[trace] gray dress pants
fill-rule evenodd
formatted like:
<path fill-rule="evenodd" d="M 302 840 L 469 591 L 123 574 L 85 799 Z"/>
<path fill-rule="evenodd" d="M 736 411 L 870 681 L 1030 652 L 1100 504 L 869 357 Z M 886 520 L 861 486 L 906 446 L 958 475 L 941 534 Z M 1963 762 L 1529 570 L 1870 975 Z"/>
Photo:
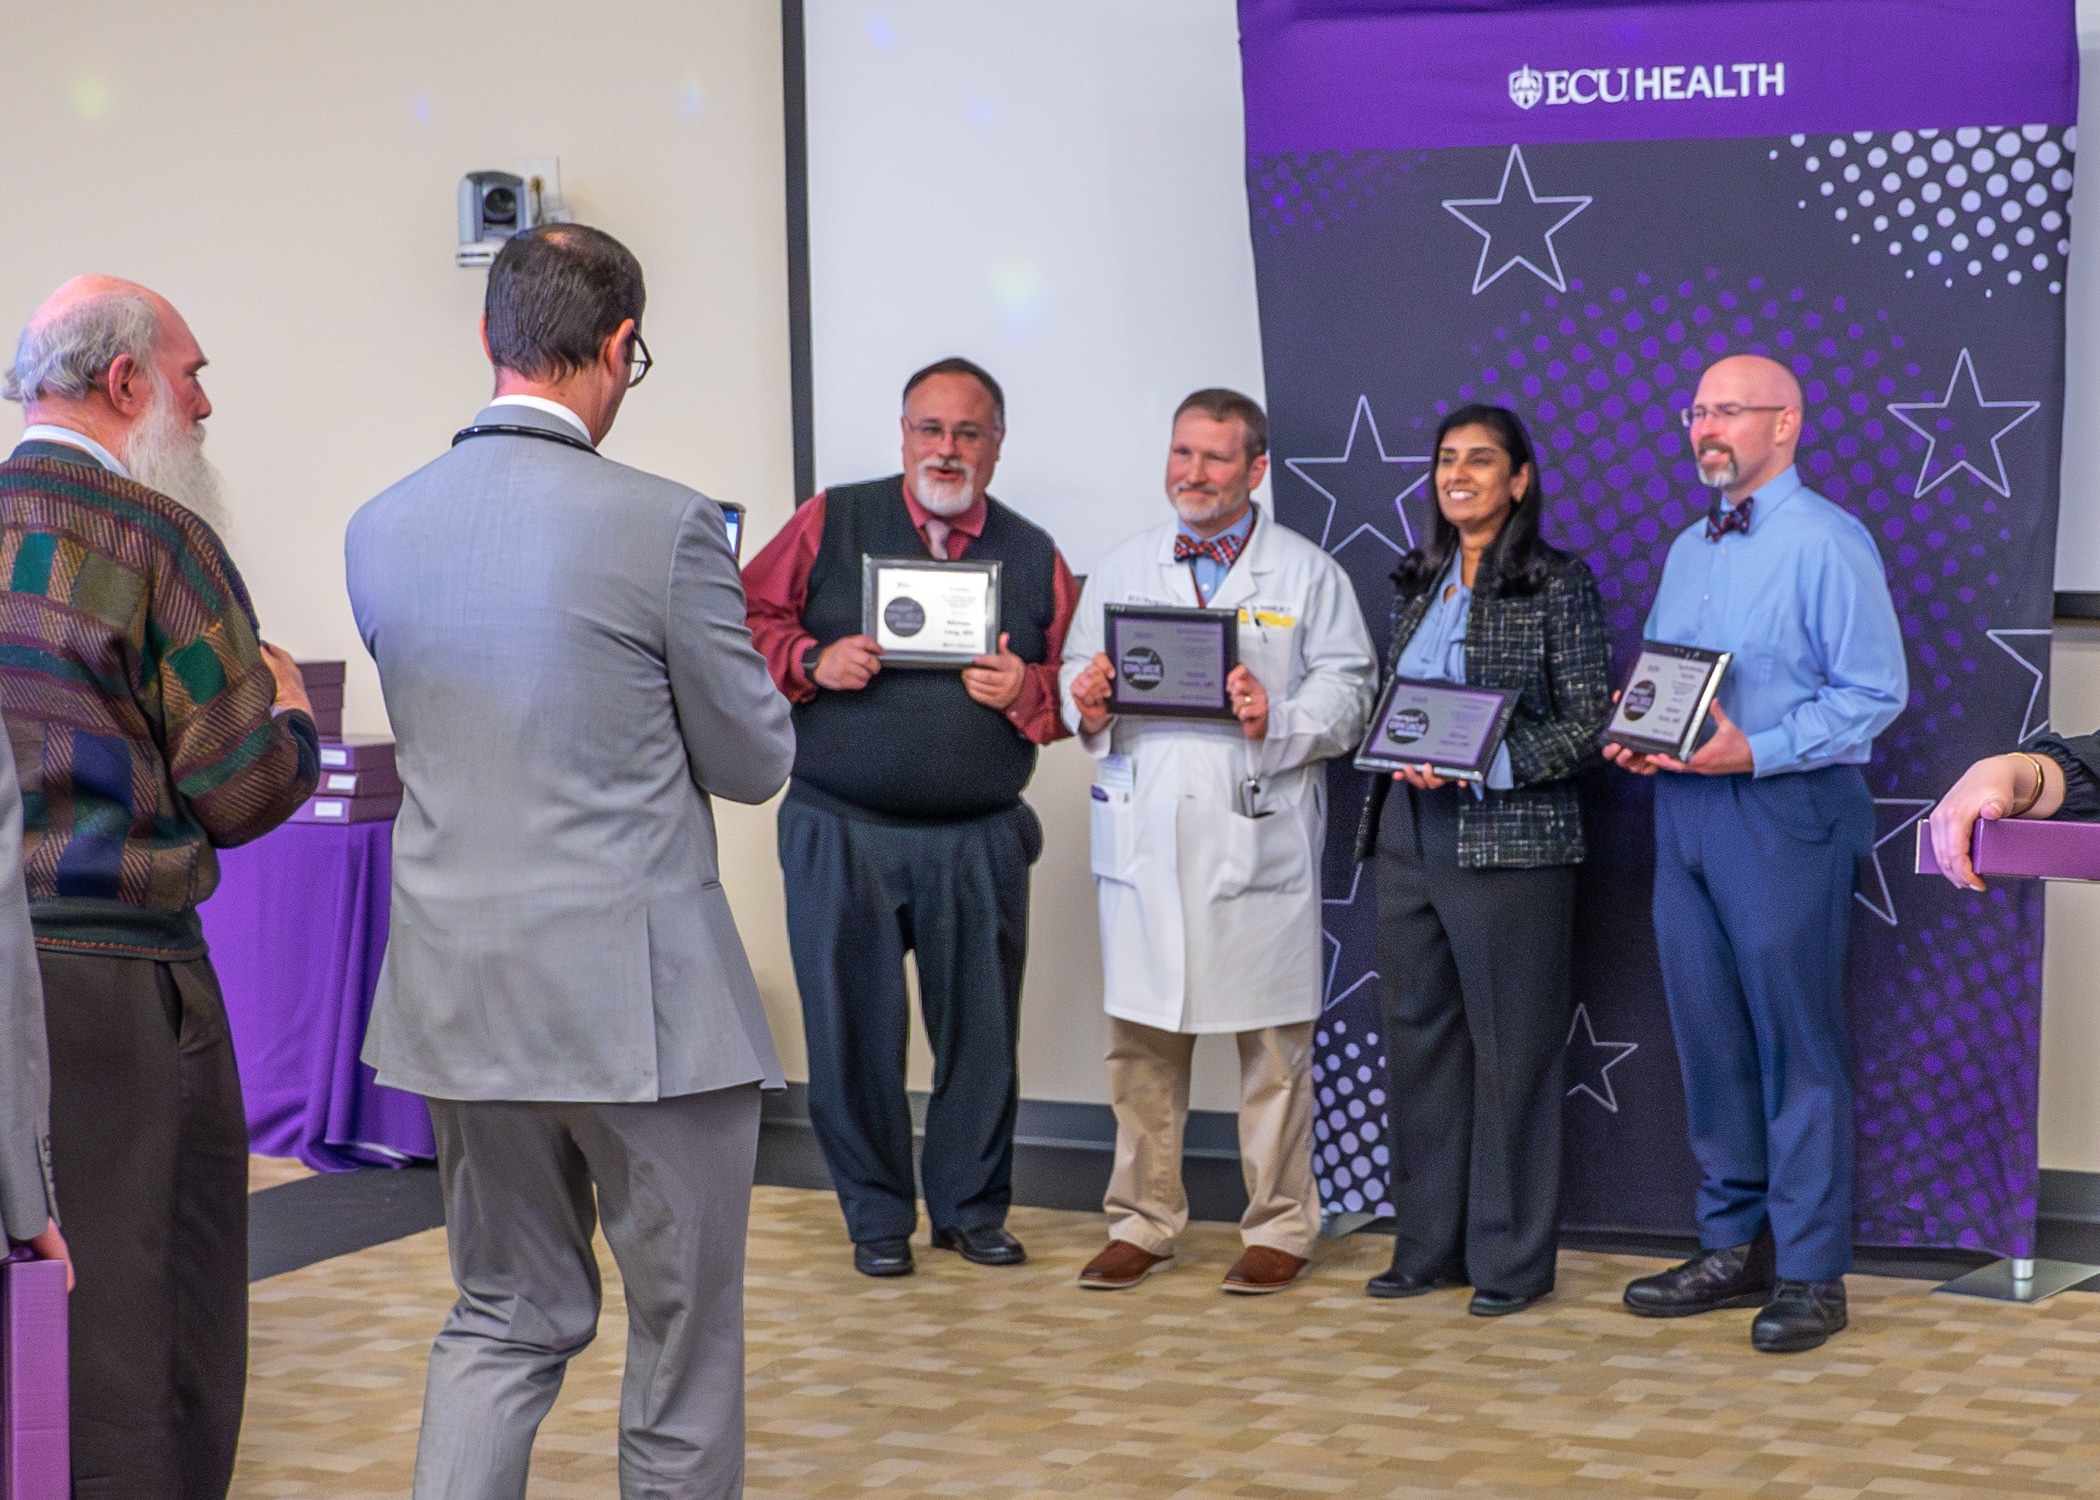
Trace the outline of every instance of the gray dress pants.
<path fill-rule="evenodd" d="M 595 1336 L 602 1292 L 591 1236 L 599 1215 L 625 1287 L 629 1331 L 620 1412 L 619 1469 L 622 1500 L 728 1500 L 742 1494 L 744 1454 L 743 1267 L 760 1111 L 754 1084 L 652 1102 L 617 1104 L 430 1101 L 442 1179 L 452 1270 L 460 1295 L 432 1348 L 415 1472 L 417 1500 L 523 1500 L 534 1434 L 559 1392 L 567 1362 Z"/>

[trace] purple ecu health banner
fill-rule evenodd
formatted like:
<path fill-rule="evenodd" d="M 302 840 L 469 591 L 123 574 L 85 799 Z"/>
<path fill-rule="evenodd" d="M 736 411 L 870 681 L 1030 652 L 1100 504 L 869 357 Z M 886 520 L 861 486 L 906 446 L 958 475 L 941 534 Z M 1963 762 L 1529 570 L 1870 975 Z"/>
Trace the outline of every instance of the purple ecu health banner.
<path fill-rule="evenodd" d="M 1809 485 L 1865 522 L 1880 546 L 1907 643 L 1912 698 L 1868 766 L 1879 840 L 1858 881 L 1849 989 L 1857 1097 L 1857 1241 L 2034 1255 L 2042 891 L 2036 882 L 2004 882 L 1980 896 L 1908 872 L 1915 823 L 1970 761 L 2008 748 L 2046 722 L 2077 74 L 2072 0 L 1750 0 L 1644 5 L 1241 0 L 1249 188 L 1279 515 L 1346 566 L 1377 635 L 1386 633 L 1395 559 L 1424 535 L 1433 502 L 1428 448 L 1439 415 L 1468 400 L 1509 405 L 1539 443 L 1547 539 L 1587 561 L 1600 581 L 1619 670 L 1631 663 L 1671 539 L 1708 509 L 1679 420 L 1706 365 L 1731 352 L 1769 354 L 1797 371 L 1808 399 L 1799 464 Z M 1651 787 L 1601 768 L 1584 779 L 1590 857 L 1581 874 L 1574 1020 L 1567 1045 L 1565 1223 L 1584 1227 L 1689 1232 L 1696 1179 L 1651 923 Z M 1329 1005 L 1317 1035 L 1317 1169 L 1330 1213 L 1389 1214 L 1372 880 L 1349 859 L 1361 776 L 1336 763 L 1326 864 Z"/>

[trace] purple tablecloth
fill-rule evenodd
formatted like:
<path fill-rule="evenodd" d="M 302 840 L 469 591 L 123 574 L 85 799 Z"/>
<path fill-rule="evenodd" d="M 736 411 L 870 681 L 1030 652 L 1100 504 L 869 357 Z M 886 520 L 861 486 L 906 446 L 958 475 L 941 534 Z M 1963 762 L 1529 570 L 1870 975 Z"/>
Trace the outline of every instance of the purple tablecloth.
<path fill-rule="evenodd" d="M 387 939 L 390 890 L 391 822 L 341 826 L 288 824 L 252 844 L 221 852 L 222 883 L 200 912 L 231 1022 L 254 1151 L 297 1158 L 319 1171 L 334 1171 L 436 1155 L 427 1108 L 422 1097 L 382 1087 L 359 1057 Z"/>

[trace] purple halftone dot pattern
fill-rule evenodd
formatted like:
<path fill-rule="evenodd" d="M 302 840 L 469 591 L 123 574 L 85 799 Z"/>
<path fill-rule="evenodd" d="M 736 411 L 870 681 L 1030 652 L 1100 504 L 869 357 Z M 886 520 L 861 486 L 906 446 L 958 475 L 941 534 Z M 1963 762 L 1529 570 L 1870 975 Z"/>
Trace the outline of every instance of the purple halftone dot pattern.
<path fill-rule="evenodd" d="M 1908 709 L 1879 741 L 1867 775 L 1876 796 L 1934 796 L 1945 779 L 1935 744 L 1971 716 L 1996 667 L 1987 629 L 2032 623 L 2014 615 L 1992 551 L 2014 541 L 1995 492 L 1965 473 L 1915 496 L 1927 443 L 1887 413 L 1887 402 L 1940 399 L 1952 358 L 1921 366 L 1887 312 L 1752 277 L 1730 280 L 1711 268 L 1693 279 L 1641 277 L 1594 293 L 1578 283 L 1494 330 L 1476 349 L 1486 362 L 1456 398 L 1504 403 L 1525 417 L 1539 446 L 1547 539 L 1585 558 L 1598 577 L 1621 661 L 1636 648 L 1673 539 L 1701 516 L 1706 500 L 1677 411 L 1691 403 L 1701 371 L 1723 355 L 1756 352 L 1785 362 L 1802 382 L 1806 406 L 1799 462 L 1807 484 L 1863 521 L 1879 546 L 1908 649 L 1912 694 Z M 2032 1255 L 2036 1092 L 2033 1037 L 2039 1025 L 2041 898 L 2036 888 L 1971 897 L 1926 889 L 1905 883 L 1898 927 L 1863 921 L 1854 939 L 1853 988 L 1859 1151 L 1879 1167 L 1862 1175 L 1859 1238 L 1875 1244 L 1945 1242 Z M 1894 843 L 1883 850 L 1893 877 L 1908 861 Z M 1345 1065 L 1320 1048 L 1323 1077 Z M 2010 744 L 2021 727 L 2014 720 L 1993 741 Z"/>
<path fill-rule="evenodd" d="M 1353 1032 L 1349 1019 L 1334 1017 L 1323 1022 L 1314 1032 L 1316 1099 L 1313 1157 L 1324 1210 L 1391 1216 L 1394 1211 L 1388 1195 L 1389 1136 L 1386 1109 L 1386 1065 L 1377 1031 L 1360 1029 Z"/>
<path fill-rule="evenodd" d="M 1261 159 L 1250 165 L 1250 204 L 1255 223 L 1272 236 L 1324 231 L 1336 219 L 1360 210 L 1405 179 L 1412 164 L 1422 159 L 1422 153 L 1362 151 L 1308 153 Z"/>

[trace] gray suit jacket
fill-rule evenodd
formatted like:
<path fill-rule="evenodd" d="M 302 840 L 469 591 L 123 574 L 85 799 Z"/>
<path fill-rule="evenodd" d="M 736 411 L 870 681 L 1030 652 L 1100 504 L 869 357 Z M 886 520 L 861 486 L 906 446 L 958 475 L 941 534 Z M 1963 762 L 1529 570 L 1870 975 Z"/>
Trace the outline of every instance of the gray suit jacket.
<path fill-rule="evenodd" d="M 22 805 L 11 749 L 4 732 L 0 732 L 0 1223 L 9 1239 L 23 1240 L 42 1232 L 57 1213 L 51 1188 L 48 1122 L 49 1077 L 45 1019 L 39 973 L 22 870 Z"/>
<path fill-rule="evenodd" d="M 693 490 L 549 440 L 492 435 L 464 442 L 367 503 L 351 520 L 346 541 L 348 587 L 361 635 L 379 670 L 406 797 L 395 828 L 390 940 L 363 1056 L 387 1085 L 452 1100 L 648 1101 L 752 1082 L 778 1087 L 781 1073 L 755 984 L 720 883 L 710 794 L 757 804 L 788 777 L 795 745 L 788 711 L 746 629 L 744 594 L 718 506 Z M 475 420 L 571 432 L 556 416 L 504 405 Z"/>

